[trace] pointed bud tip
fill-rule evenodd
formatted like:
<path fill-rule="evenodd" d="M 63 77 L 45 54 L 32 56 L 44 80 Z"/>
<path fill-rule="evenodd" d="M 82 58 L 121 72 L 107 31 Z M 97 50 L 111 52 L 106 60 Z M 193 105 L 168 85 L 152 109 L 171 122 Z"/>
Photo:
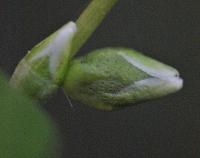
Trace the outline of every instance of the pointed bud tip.
<path fill-rule="evenodd" d="M 169 77 L 165 79 L 167 81 L 168 85 L 168 87 L 172 89 L 172 92 L 175 92 L 181 89 L 182 89 L 183 85 L 183 79 L 178 76 L 173 76 L 175 77 Z"/>
<path fill-rule="evenodd" d="M 67 33 L 71 32 L 73 34 L 77 32 L 77 27 L 75 22 L 71 21 L 69 22 L 63 26 L 60 30 L 65 31 L 67 31 Z"/>

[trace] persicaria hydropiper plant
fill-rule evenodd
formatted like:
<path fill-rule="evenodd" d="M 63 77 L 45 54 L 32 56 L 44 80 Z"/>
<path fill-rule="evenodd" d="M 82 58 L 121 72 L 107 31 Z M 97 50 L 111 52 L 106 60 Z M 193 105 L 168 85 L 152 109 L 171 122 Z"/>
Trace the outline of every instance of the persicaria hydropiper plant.
<path fill-rule="evenodd" d="M 120 47 L 118 48 L 107 48 L 96 50 L 83 57 L 78 58 L 74 58 L 74 56 L 92 34 L 109 12 L 118 0 L 93 0 L 81 15 L 76 22 L 69 22 L 30 50 L 24 58 L 19 63 L 9 83 L 14 87 L 20 89 L 30 96 L 37 100 L 45 99 L 59 88 L 63 87 L 69 97 L 82 103 L 89 106 L 108 111 L 118 109 L 144 101 L 157 98 L 176 92 L 182 88 L 183 82 L 177 70 L 156 60 L 146 56 L 132 49 Z"/>

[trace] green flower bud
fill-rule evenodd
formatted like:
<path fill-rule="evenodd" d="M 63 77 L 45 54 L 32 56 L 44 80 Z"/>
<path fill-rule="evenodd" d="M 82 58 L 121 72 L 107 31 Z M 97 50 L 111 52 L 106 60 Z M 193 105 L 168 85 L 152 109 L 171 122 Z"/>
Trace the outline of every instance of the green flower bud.
<path fill-rule="evenodd" d="M 177 91 L 182 88 L 183 81 L 179 76 L 179 74 L 177 70 L 171 67 L 157 61 L 151 58 L 129 49 L 119 48 L 108 48 L 95 51 L 89 54 L 88 55 L 72 61 L 67 75 L 64 83 L 64 87 L 66 92 L 69 97 L 82 103 L 98 109 L 107 110 L 113 110 L 128 106 L 129 105 L 148 100 L 161 97 Z"/>
<path fill-rule="evenodd" d="M 21 61 L 18 65 L 11 79 L 10 84 L 14 87 L 22 89 L 27 95 L 38 99 L 42 99 L 44 98 L 56 90 L 63 82 L 67 69 L 70 56 L 71 44 L 73 38 L 76 32 L 76 23 L 70 22 L 65 25 L 57 31 L 44 40 L 33 48 Z"/>

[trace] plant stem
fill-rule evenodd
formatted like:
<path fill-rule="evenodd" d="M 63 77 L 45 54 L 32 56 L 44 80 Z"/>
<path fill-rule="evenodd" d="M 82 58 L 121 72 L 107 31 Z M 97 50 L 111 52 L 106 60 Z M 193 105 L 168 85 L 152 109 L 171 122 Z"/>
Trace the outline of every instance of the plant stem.
<path fill-rule="evenodd" d="M 112 8 L 118 1 L 119 0 L 92 0 L 92 1 L 86 9 L 85 9 L 76 22 L 78 30 L 77 34 L 74 39 L 72 49 L 71 54 L 72 58 L 85 43 L 96 29 L 101 23 L 106 16 Z"/>

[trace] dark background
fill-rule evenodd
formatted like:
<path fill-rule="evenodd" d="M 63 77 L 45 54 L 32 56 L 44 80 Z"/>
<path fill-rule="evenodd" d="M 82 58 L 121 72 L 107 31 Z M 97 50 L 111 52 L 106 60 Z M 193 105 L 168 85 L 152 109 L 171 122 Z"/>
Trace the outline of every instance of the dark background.
<path fill-rule="evenodd" d="M 200 77 L 199 62 L 200 56 L 198 47 L 200 42 L 200 6 L 196 0 L 166 0 L 162 1 L 158 0 L 118 0 L 120 1 L 88 42 L 81 50 L 79 54 L 83 54 L 97 48 L 101 48 L 107 46 L 119 46 L 130 47 L 143 52 L 148 55 L 175 67 L 179 70 L 184 81 L 184 88 L 178 93 L 156 100 L 127 108 L 123 110 L 115 112 L 104 112 L 91 109 L 73 102 L 74 108 L 70 107 L 61 90 L 45 104 L 45 107 L 57 124 L 62 136 L 63 150 L 62 157 L 79 158 L 143 158 L 195 158 L 200 157 L 200 95 Z M 17 64 L 27 51 L 44 38 L 70 20 L 75 20 L 90 0 L 0 0 L 0 68 L 10 77 Z"/>

